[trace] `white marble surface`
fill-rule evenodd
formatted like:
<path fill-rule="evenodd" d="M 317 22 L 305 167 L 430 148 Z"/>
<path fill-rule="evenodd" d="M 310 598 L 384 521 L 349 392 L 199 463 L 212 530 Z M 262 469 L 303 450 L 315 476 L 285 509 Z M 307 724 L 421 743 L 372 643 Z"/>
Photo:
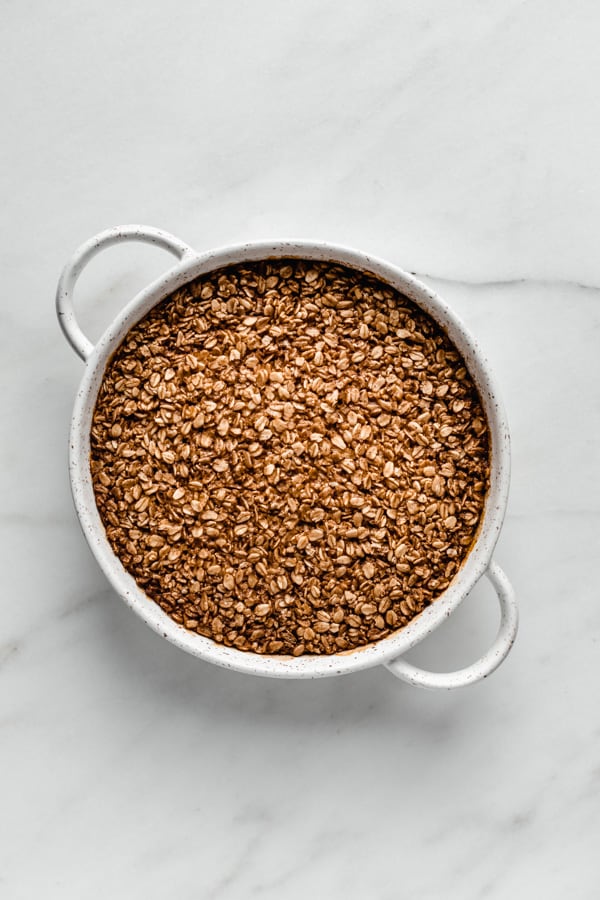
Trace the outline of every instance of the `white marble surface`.
<path fill-rule="evenodd" d="M 594 0 L 462 2 L 197 2 L 27 2 L 3 4 L 1 191 L 2 300 L 0 305 L 2 622 L 0 632 L 0 895 L 7 900 L 114 898 L 236 900 L 315 897 L 384 900 L 597 899 L 600 889 L 600 599 L 598 590 L 600 390 L 600 123 L 598 116 L 600 9 Z M 454 305 L 483 343 L 503 386 L 514 437 L 514 489 L 497 556 L 518 589 L 523 619 L 517 646 L 503 667 L 486 683 L 461 692 L 434 694 L 407 687 L 382 670 L 311 683 L 270 681 L 238 676 L 186 657 L 145 628 L 112 593 L 91 557 L 74 519 L 66 471 L 66 434 L 81 365 L 63 341 L 53 316 L 53 292 L 62 263 L 80 242 L 105 227 L 130 220 L 163 226 L 200 249 L 240 240 L 276 236 L 316 237 L 363 248 L 419 273 Z M 81 282 L 79 309 L 88 333 L 97 336 L 120 305 L 168 262 L 146 248 L 120 250 L 94 263 Z M 498 616 L 490 589 L 482 586 L 412 658 L 440 669 L 471 661 L 492 640 Z"/>

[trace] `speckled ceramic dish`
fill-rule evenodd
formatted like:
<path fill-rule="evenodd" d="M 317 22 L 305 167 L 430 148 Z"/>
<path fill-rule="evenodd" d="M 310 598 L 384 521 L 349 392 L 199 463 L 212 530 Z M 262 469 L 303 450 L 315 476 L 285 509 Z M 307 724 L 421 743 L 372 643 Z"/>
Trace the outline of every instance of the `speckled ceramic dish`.
<path fill-rule="evenodd" d="M 81 527 L 97 561 L 117 593 L 150 627 L 185 651 L 213 663 L 248 674 L 294 678 L 310 678 L 338 675 L 384 664 L 394 675 L 412 684 L 430 688 L 453 688 L 477 682 L 493 672 L 508 654 L 516 636 L 518 616 L 512 587 L 492 556 L 505 515 L 510 480 L 510 449 L 507 422 L 493 378 L 478 346 L 446 303 L 413 276 L 387 263 L 354 250 L 323 243 L 304 241 L 277 241 L 245 244 L 198 254 L 180 240 L 158 229 L 135 225 L 109 229 L 80 246 L 62 272 L 57 291 L 57 313 L 64 335 L 86 365 L 76 399 L 71 427 L 69 461 L 72 492 Z M 109 545 L 96 505 L 90 471 L 90 426 L 98 392 L 107 362 L 130 328 L 173 291 L 201 275 L 224 266 L 269 258 L 298 258 L 338 263 L 373 274 L 411 299 L 442 326 L 463 357 L 482 398 L 491 433 L 491 479 L 484 512 L 477 539 L 458 573 L 445 592 L 406 626 L 385 639 L 359 649 L 326 656 L 266 656 L 226 647 L 177 624 L 137 586 Z M 84 267 L 101 250 L 124 241 L 140 241 L 161 247 L 177 257 L 177 263 L 170 271 L 140 292 L 111 324 L 95 346 L 84 335 L 76 321 L 72 303 L 73 288 Z M 485 573 L 495 589 L 502 610 L 498 635 L 489 651 L 472 665 L 451 673 L 429 673 L 405 661 L 402 654 L 425 638 L 451 614 Z"/>

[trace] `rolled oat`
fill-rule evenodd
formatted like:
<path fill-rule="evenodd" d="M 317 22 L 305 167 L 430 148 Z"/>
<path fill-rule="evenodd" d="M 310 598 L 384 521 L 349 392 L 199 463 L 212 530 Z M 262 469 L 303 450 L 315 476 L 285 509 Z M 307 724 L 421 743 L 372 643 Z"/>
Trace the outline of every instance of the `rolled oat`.
<path fill-rule="evenodd" d="M 480 397 L 459 353 L 435 321 L 395 290 L 372 277 L 344 266 L 295 260 L 274 260 L 233 266 L 200 277 L 162 302 L 131 330 L 107 366 L 93 416 L 90 463 L 97 505 L 113 550 L 142 589 L 178 623 L 219 643 L 262 654 L 333 654 L 378 641 L 409 622 L 446 589 L 469 552 L 482 515 L 489 476 L 489 436 Z"/>

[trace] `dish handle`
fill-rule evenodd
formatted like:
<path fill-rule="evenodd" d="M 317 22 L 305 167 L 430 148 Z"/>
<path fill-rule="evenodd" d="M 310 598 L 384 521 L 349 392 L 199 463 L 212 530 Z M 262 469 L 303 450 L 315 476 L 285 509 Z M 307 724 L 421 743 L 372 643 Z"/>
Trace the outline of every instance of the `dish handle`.
<path fill-rule="evenodd" d="M 69 343 L 85 363 L 95 348 L 92 342 L 85 336 L 76 319 L 72 301 L 74 287 L 83 270 L 93 257 L 103 250 L 118 243 L 132 241 L 151 244 L 166 250 L 181 261 L 196 257 L 196 252 L 182 241 L 169 233 L 149 226 L 138 225 L 115 226 L 98 234 L 80 246 L 63 269 L 58 284 L 56 298 L 56 310 L 60 326 Z"/>
<path fill-rule="evenodd" d="M 504 572 L 496 562 L 492 559 L 485 573 L 495 590 L 500 604 L 501 620 L 496 638 L 491 648 L 476 662 L 462 669 L 449 673 L 439 673 L 423 670 L 406 661 L 400 656 L 384 664 L 387 669 L 398 678 L 415 686 L 431 689 L 444 689 L 448 690 L 473 684 L 489 676 L 505 659 L 515 640 L 518 628 L 518 611 L 513 587 Z"/>

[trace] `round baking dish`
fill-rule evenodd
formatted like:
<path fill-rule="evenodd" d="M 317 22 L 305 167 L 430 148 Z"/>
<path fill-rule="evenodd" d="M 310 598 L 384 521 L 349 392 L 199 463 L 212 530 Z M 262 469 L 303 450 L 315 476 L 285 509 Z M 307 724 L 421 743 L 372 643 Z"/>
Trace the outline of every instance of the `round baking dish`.
<path fill-rule="evenodd" d="M 453 688 L 475 683 L 493 672 L 509 653 L 516 635 L 518 620 L 516 603 L 510 583 L 492 556 L 505 515 L 510 477 L 510 448 L 507 422 L 493 376 L 475 340 L 443 300 L 413 276 L 392 265 L 355 250 L 324 243 L 286 240 L 240 244 L 199 254 L 174 236 L 155 228 L 133 225 L 108 229 L 80 246 L 65 267 L 58 284 L 56 303 L 58 318 L 65 336 L 86 366 L 76 397 L 70 433 L 69 468 L 74 503 L 83 532 L 99 564 L 116 592 L 151 628 L 183 650 L 212 663 L 244 673 L 274 677 L 307 678 L 340 675 L 382 664 L 403 681 L 427 688 Z M 261 655 L 224 646 L 180 626 L 140 589 L 110 547 L 95 501 L 90 471 L 90 424 L 106 365 L 130 328 L 176 289 L 199 276 L 227 265 L 270 258 L 297 258 L 333 262 L 370 273 L 400 291 L 436 320 L 459 350 L 480 393 L 491 433 L 491 462 L 490 485 L 477 538 L 460 570 L 444 593 L 403 628 L 372 645 L 332 655 L 295 657 Z M 75 317 L 72 301 L 74 285 L 87 263 L 100 251 L 125 240 L 154 244 L 175 256 L 178 262 L 164 275 L 141 291 L 108 327 L 95 346 L 84 336 Z M 402 658 L 404 653 L 425 638 L 452 613 L 484 573 L 494 587 L 500 604 L 501 616 L 499 631 L 491 648 L 472 665 L 452 673 L 435 673 L 419 669 Z"/>

